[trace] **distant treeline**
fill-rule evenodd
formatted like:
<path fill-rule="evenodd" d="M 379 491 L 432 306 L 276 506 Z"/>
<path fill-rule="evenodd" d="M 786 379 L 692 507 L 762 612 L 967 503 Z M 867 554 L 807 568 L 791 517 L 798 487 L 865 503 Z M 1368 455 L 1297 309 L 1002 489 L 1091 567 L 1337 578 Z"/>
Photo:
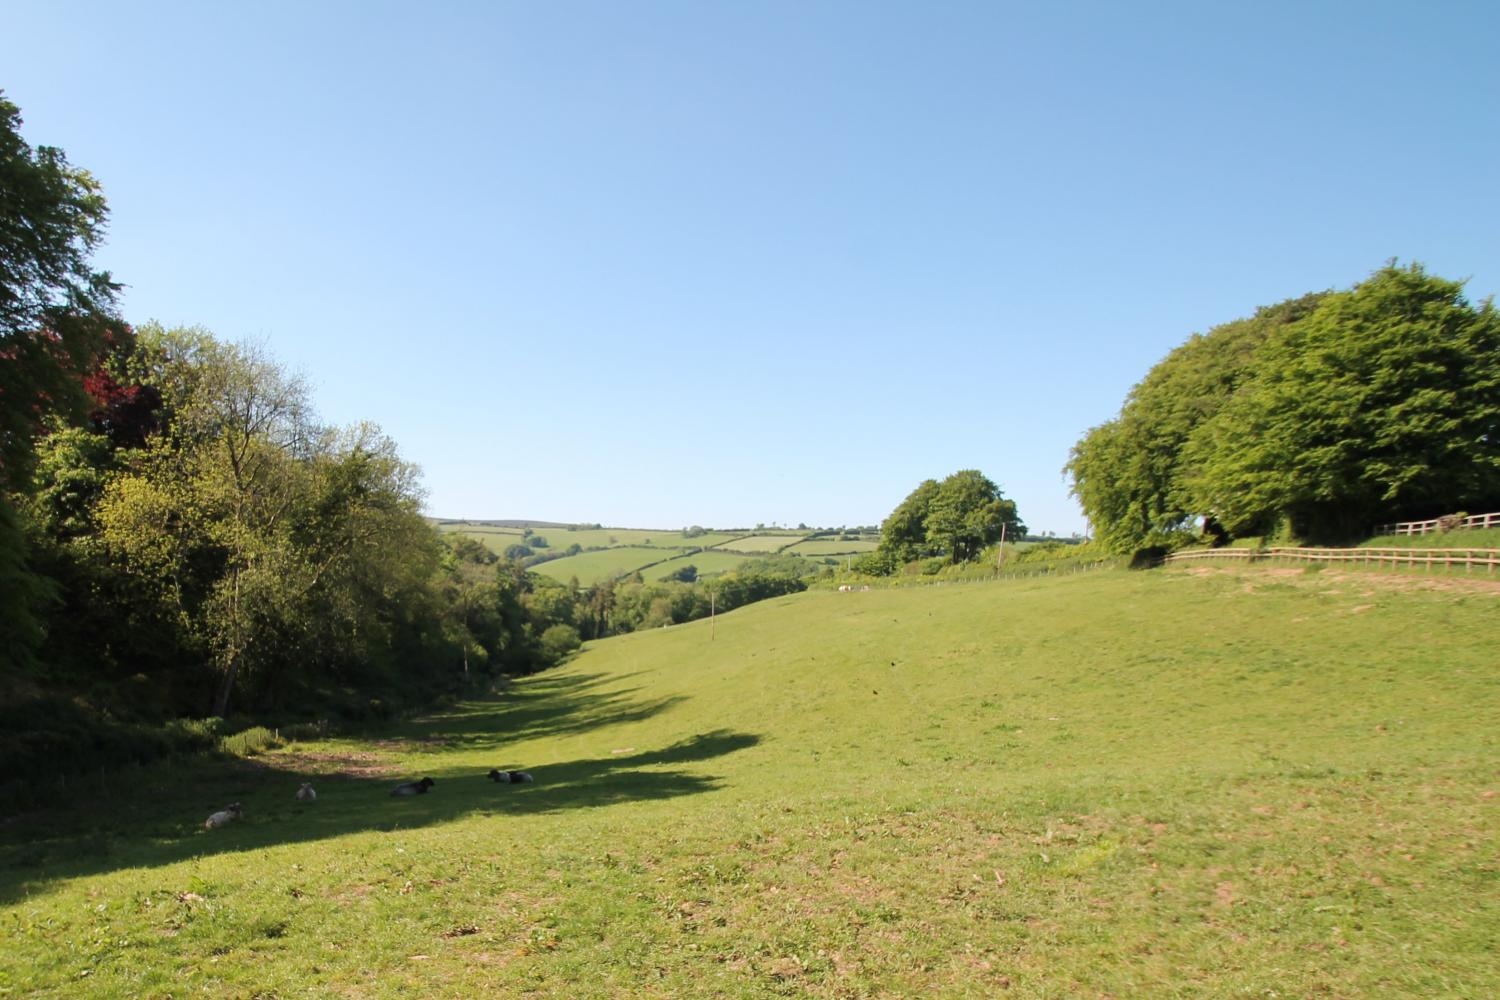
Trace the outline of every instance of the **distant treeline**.
<path fill-rule="evenodd" d="M 1429 275 L 1419 264 L 1401 267 L 1392 262 L 1349 290 L 1308 294 L 1194 336 L 1159 362 L 1129 394 L 1118 417 L 1089 431 L 1075 447 L 1066 469 L 1099 541 L 1118 553 L 1173 547 L 1201 536 L 1214 544 L 1251 536 L 1338 543 L 1367 536 L 1376 524 L 1464 510 L 1500 510 L 1500 317 L 1489 300 L 1474 306 L 1463 297 L 1463 283 Z"/>

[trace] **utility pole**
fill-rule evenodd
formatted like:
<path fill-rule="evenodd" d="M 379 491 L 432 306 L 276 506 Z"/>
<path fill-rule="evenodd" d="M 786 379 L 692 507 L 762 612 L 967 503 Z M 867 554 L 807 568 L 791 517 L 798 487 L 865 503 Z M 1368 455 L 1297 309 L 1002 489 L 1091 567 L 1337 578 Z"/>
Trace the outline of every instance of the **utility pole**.
<path fill-rule="evenodd" d="M 1006 523 L 1002 521 L 1000 540 L 997 550 L 997 573 L 1003 563 L 1003 548 L 1005 540 L 1006 530 Z"/>
<path fill-rule="evenodd" d="M 716 634 L 716 627 L 715 608 L 716 606 L 715 593 L 711 586 L 709 589 L 711 604 L 711 641 L 714 641 Z"/>

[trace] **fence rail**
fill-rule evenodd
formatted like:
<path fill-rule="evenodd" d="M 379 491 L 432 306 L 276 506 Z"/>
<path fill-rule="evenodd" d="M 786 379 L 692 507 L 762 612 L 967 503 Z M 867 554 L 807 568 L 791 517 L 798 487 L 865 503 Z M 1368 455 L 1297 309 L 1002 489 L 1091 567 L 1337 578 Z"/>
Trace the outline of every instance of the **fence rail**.
<path fill-rule="evenodd" d="M 1491 513 L 1471 515 L 1461 518 L 1451 516 L 1422 521 L 1401 522 L 1379 526 L 1375 529 L 1378 535 L 1420 535 L 1438 531 L 1500 527 L 1500 511 Z"/>
<path fill-rule="evenodd" d="M 1294 562 L 1336 563 L 1383 567 L 1415 566 L 1430 569 L 1434 567 L 1461 567 L 1467 570 L 1481 569 L 1488 573 L 1500 568 L 1500 549 L 1434 548 L 1393 548 L 1387 547 L 1341 548 L 1271 547 L 1258 549 L 1238 549 L 1228 548 L 1197 550 L 1172 553 L 1164 559 L 1167 564 L 1204 560 L 1223 559 L 1247 562 L 1282 560 Z"/>

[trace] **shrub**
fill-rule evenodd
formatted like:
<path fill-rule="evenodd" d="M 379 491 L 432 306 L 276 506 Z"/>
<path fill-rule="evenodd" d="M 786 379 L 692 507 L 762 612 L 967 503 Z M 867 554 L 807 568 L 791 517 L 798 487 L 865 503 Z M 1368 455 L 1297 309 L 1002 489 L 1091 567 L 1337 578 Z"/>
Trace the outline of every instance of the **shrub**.
<path fill-rule="evenodd" d="M 221 738 L 219 745 L 223 752 L 239 756 L 252 756 L 264 750 L 281 746 L 284 742 L 275 732 L 263 726 L 254 726 L 239 733 Z"/>
<path fill-rule="evenodd" d="M 559 662 L 572 652 L 580 647 L 582 642 L 578 629 L 571 625 L 563 624 L 555 624 L 545 629 L 540 638 L 541 655 L 549 664 Z"/>

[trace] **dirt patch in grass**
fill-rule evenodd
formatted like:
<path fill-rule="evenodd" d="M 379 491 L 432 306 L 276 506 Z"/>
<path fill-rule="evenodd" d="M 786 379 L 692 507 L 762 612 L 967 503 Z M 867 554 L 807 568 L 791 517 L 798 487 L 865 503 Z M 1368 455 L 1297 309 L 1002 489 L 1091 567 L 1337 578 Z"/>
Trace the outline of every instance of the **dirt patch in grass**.
<path fill-rule="evenodd" d="M 268 768 L 296 771 L 333 777 L 360 778 L 382 777 L 396 773 L 398 768 L 381 755 L 371 753 L 351 752 L 282 752 L 264 757 L 254 763 Z"/>
<path fill-rule="evenodd" d="M 394 753 L 435 752 L 455 746 L 454 740 L 438 737 L 425 737 L 423 738 L 398 738 L 373 741 L 371 745 L 381 750 Z"/>
<path fill-rule="evenodd" d="M 1222 567 L 1194 566 L 1181 569 L 1184 574 L 1199 577 L 1227 576 L 1244 579 L 1244 592 L 1255 592 L 1255 582 L 1274 579 L 1292 583 L 1307 582 L 1321 587 L 1330 584 L 1364 587 L 1363 594 L 1367 596 L 1377 590 L 1404 592 L 1424 591 L 1500 594 L 1500 576 L 1425 576 L 1399 572 L 1374 570 L 1355 571 L 1326 568 L 1310 577 L 1303 567 L 1259 566 L 1252 567 L 1240 566 Z M 1338 590 L 1324 590 L 1330 594 L 1337 594 Z"/>
<path fill-rule="evenodd" d="M 1485 593 L 1500 596 L 1500 578 L 1476 576 L 1421 576 L 1398 573 L 1326 571 L 1322 574 L 1326 580 L 1363 585 L 1368 593 L 1378 590 L 1405 592 L 1420 591 L 1478 593 Z"/>

